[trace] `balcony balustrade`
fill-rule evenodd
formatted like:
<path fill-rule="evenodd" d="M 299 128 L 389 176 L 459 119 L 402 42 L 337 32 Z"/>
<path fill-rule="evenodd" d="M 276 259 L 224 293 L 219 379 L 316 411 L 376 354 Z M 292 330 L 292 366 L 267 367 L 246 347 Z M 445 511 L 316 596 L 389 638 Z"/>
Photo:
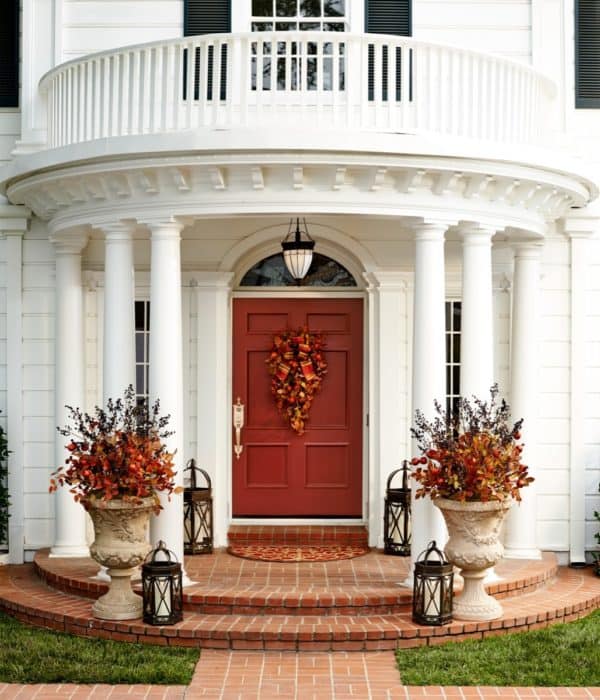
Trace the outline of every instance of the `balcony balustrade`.
<path fill-rule="evenodd" d="M 90 55 L 58 66 L 44 76 L 39 86 L 47 101 L 48 148 L 113 137 L 171 133 L 202 128 L 270 127 L 279 126 L 387 133 L 430 134 L 496 142 L 529 143 L 539 140 L 546 104 L 553 94 L 552 82 L 528 66 L 496 56 L 389 35 L 297 32 L 205 35 L 127 47 Z"/>

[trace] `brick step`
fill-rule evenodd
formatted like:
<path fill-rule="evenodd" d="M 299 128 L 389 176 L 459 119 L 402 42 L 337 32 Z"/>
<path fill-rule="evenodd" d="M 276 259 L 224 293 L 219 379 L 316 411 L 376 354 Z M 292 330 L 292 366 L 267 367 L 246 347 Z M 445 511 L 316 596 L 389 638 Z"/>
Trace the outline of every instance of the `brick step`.
<path fill-rule="evenodd" d="M 487 622 L 467 622 L 455 621 L 440 627 L 414 625 L 409 614 L 362 616 L 337 615 L 333 616 L 306 615 L 302 617 L 286 615 L 205 615 L 193 612 L 186 613 L 182 622 L 168 627 L 147 626 L 140 620 L 118 622 L 97 620 L 91 616 L 91 599 L 52 590 L 38 578 L 32 565 L 0 567 L 0 609 L 32 625 L 64 631 L 80 635 L 164 645 L 210 648 L 306 651 L 357 651 L 428 645 L 540 628 L 558 622 L 574 620 L 585 615 L 600 606 L 600 584 L 590 568 L 575 571 L 561 567 L 554 582 L 532 594 L 510 597 L 503 601 L 504 613 L 500 619 Z"/>
<path fill-rule="evenodd" d="M 259 525 L 231 525 L 228 532 L 228 544 L 251 545 L 339 545 L 368 546 L 368 532 L 364 526 L 281 526 Z"/>
<path fill-rule="evenodd" d="M 367 555 L 353 559 L 333 562 L 269 563 L 239 559 L 222 552 L 186 558 L 186 571 L 195 584 L 184 589 L 184 610 L 207 615 L 245 615 L 326 616 L 349 615 L 354 617 L 411 613 L 413 592 L 400 584 L 408 577 L 408 559 L 387 556 L 373 550 Z M 90 559 L 65 559 L 49 558 L 47 552 L 38 552 L 35 559 L 37 575 L 50 586 L 64 592 L 95 599 L 107 590 L 106 584 L 93 579 L 99 566 Z M 543 560 L 525 566 L 516 562 L 501 562 L 497 568 L 502 579 L 487 586 L 488 592 L 499 599 L 532 592 L 552 581 L 557 573 L 556 558 L 548 554 Z"/>

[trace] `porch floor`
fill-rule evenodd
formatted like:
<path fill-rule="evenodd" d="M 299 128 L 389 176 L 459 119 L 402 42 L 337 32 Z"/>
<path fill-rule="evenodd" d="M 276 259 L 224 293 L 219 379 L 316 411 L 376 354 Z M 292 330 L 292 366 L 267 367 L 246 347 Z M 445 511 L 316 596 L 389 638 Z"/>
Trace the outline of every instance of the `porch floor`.
<path fill-rule="evenodd" d="M 92 579 L 99 567 L 90 559 L 49 559 L 47 551 L 38 553 L 34 565 L 0 567 L 0 608 L 30 624 L 62 630 L 85 636 L 111 637 L 119 640 L 220 649 L 296 651 L 363 651 L 417 646 L 532 629 L 581 617 L 600 606 L 600 581 L 590 569 L 576 570 L 557 566 L 554 555 L 546 553 L 541 561 L 503 560 L 495 568 L 500 580 L 489 585 L 490 593 L 503 600 L 503 617 L 489 622 L 454 621 L 441 627 L 419 626 L 411 621 L 410 591 L 399 584 L 408 576 L 408 560 L 374 551 L 360 558 L 331 562 L 278 564 L 237 559 L 223 551 L 186 558 L 186 571 L 195 584 L 185 589 L 185 612 L 183 622 L 167 627 L 152 627 L 137 620 L 120 622 L 96 620 L 92 615 L 92 600 L 103 592 L 106 585 Z"/>

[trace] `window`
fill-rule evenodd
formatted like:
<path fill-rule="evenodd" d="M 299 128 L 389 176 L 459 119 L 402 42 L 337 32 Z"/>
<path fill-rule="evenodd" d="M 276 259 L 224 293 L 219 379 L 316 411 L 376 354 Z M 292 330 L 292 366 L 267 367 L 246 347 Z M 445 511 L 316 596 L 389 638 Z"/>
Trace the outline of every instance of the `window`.
<path fill-rule="evenodd" d="M 600 0 L 576 0 L 575 5 L 575 105 L 578 108 L 600 108 Z"/>
<path fill-rule="evenodd" d="M 346 31 L 346 0 L 252 0 L 252 31 Z"/>
<path fill-rule="evenodd" d="M 138 405 L 147 401 L 149 397 L 149 345 L 150 323 L 150 301 L 135 301 L 135 341 L 136 363 L 136 397 Z"/>
<path fill-rule="evenodd" d="M 457 405 L 460 394 L 460 358 L 461 326 L 461 301 L 447 301 L 445 305 L 446 347 L 446 411 L 448 414 L 457 410 Z"/>
<path fill-rule="evenodd" d="M 278 253 L 263 259 L 246 272 L 240 283 L 241 286 L 290 286 L 347 287 L 356 287 L 356 281 L 348 270 L 331 258 L 317 253 L 313 254 L 313 260 L 306 277 L 298 283 L 291 277 L 285 265 L 282 254 Z"/>
<path fill-rule="evenodd" d="M 3 0 L 0 4 L 0 107 L 19 107 L 19 77 L 18 73 L 19 63 L 19 0 Z"/>

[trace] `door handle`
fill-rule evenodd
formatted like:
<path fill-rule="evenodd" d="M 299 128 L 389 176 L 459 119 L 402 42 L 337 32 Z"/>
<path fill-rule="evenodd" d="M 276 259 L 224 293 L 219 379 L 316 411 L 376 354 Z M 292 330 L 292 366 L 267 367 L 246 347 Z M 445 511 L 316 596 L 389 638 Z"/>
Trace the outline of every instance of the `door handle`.
<path fill-rule="evenodd" d="M 234 453 L 239 461 L 244 446 L 241 443 L 241 431 L 244 425 L 244 406 L 241 402 L 240 398 L 238 395 L 236 403 L 233 404 L 233 425 L 235 432 L 235 436 Z"/>

